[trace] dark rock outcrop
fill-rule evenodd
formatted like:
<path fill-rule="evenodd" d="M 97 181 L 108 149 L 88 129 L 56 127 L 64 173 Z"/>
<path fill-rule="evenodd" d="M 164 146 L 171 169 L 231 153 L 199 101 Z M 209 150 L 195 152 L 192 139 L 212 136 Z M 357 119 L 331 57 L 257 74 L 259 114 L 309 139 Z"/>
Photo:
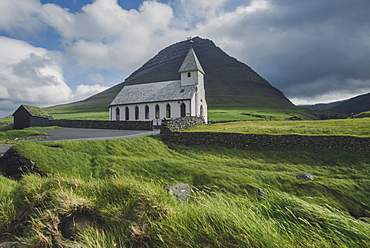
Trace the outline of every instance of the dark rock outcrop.
<path fill-rule="evenodd" d="M 18 151 L 12 147 L 7 153 L 6 156 L 6 160 L 3 160 L 1 164 L 0 165 L 0 170 L 3 175 L 14 179 L 17 180 L 21 179 L 24 174 L 30 174 L 28 173 L 38 174 L 41 176 L 47 176 L 47 174 L 40 170 L 38 166 L 37 166 L 35 162 L 25 157 L 18 153 Z"/>

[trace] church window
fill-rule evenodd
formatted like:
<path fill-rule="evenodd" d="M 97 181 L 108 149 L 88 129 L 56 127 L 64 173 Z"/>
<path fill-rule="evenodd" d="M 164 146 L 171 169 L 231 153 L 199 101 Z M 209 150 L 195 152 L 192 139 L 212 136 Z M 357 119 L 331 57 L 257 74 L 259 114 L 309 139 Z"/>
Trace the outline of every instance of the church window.
<path fill-rule="evenodd" d="M 166 118 L 171 118 L 171 108 L 170 104 L 167 104 L 166 107 Z"/>
<path fill-rule="evenodd" d="M 155 117 L 156 119 L 160 119 L 160 108 L 158 104 L 155 106 Z"/>
<path fill-rule="evenodd" d="M 186 117 L 186 107 L 185 103 L 183 103 L 180 105 L 180 109 L 181 117 Z"/>
<path fill-rule="evenodd" d="M 116 109 L 116 121 L 119 121 L 120 119 L 120 110 L 118 106 Z"/>
<path fill-rule="evenodd" d="M 191 72 L 188 72 L 187 75 L 189 77 L 191 77 Z"/>
<path fill-rule="evenodd" d="M 139 120 L 139 108 L 137 105 L 135 108 L 135 120 Z"/>
<path fill-rule="evenodd" d="M 149 107 L 147 104 L 145 107 L 145 119 L 149 119 Z"/>
<path fill-rule="evenodd" d="M 201 105 L 200 108 L 200 117 L 203 117 L 203 105 Z"/>
<path fill-rule="evenodd" d="M 125 109 L 125 120 L 129 120 L 129 109 L 127 106 Z"/>

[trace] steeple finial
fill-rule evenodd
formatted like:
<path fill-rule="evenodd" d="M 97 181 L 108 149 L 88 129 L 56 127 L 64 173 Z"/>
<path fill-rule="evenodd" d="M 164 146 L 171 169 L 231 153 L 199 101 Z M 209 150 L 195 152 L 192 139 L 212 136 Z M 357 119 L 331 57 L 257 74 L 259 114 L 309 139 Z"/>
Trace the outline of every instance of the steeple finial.
<path fill-rule="evenodd" d="M 191 49 L 193 45 L 193 41 L 191 36 L 190 36 L 186 39 L 189 40 L 190 47 Z"/>

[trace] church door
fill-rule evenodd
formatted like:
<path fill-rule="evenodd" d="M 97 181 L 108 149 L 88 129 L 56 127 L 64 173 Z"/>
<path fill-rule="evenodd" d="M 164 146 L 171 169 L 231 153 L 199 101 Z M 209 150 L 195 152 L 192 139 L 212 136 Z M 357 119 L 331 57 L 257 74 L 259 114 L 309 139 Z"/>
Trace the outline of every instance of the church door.
<path fill-rule="evenodd" d="M 127 106 L 125 109 L 125 120 L 128 121 L 129 119 L 129 109 Z"/>
<path fill-rule="evenodd" d="M 186 107 L 185 103 L 182 103 L 180 107 L 181 118 L 182 117 L 186 117 Z"/>
<path fill-rule="evenodd" d="M 116 109 L 116 121 L 119 121 L 120 119 L 120 110 L 118 106 Z"/>
<path fill-rule="evenodd" d="M 137 105 L 135 108 L 135 120 L 139 120 L 139 108 Z"/>

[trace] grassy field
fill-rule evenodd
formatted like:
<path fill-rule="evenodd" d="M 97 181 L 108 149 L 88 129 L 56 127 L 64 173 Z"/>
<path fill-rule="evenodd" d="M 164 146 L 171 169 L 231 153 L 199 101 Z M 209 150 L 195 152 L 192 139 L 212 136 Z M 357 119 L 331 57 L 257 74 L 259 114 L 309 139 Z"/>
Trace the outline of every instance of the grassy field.
<path fill-rule="evenodd" d="M 344 116 L 336 113 L 306 109 L 295 107 L 290 108 L 276 107 L 252 107 L 230 106 L 222 106 L 212 105 L 208 107 L 208 119 L 211 121 L 238 120 L 283 120 L 295 117 L 302 119 L 322 119 L 343 118 Z M 79 119 L 102 120 L 109 120 L 109 116 L 108 107 L 85 107 L 83 108 L 51 107 L 44 109 L 55 119 Z M 5 118 L 0 118 L 0 123 L 13 123 L 13 117 L 7 117 Z"/>
<path fill-rule="evenodd" d="M 48 247 L 59 245 L 66 247 L 358 247 L 370 247 L 370 157 L 368 152 L 355 152 L 325 149 L 245 149 L 214 147 L 189 147 L 162 142 L 158 137 L 143 137 L 121 140 L 89 141 L 74 141 L 18 144 L 16 148 L 20 153 L 34 161 L 49 177 L 29 175 L 17 182 L 0 176 L 0 233 L 13 233 L 26 245 L 33 247 Z M 193 186 L 194 192 L 187 203 L 177 201 L 165 191 L 166 185 L 177 182 L 188 183 Z M 71 233 L 66 226 L 73 220 L 78 223 L 83 218 L 85 225 Z M 295 178 L 301 172 L 310 172 L 315 177 L 315 181 L 302 181 Z M 258 195 L 258 189 L 262 189 L 264 194 Z"/>
<path fill-rule="evenodd" d="M 311 110 L 297 107 L 288 108 L 280 107 L 254 107 L 226 106 L 222 106 L 212 105 L 208 107 L 208 120 L 213 121 L 236 120 L 283 120 L 288 119 L 294 117 L 302 119 L 322 119 L 343 118 L 344 116 L 332 112 Z"/>
<path fill-rule="evenodd" d="M 13 125 L 0 125 L 0 144 L 4 144 L 13 143 L 15 142 L 14 139 L 26 138 L 27 137 L 46 136 L 46 134 L 44 133 L 38 132 L 38 130 L 53 129 L 58 128 L 56 127 L 41 127 L 43 128 L 37 127 L 31 128 L 27 128 L 20 130 L 15 130 L 13 129 Z"/>
<path fill-rule="evenodd" d="M 78 119 L 99 120 L 109 120 L 109 116 L 108 107 L 92 107 L 94 108 L 80 109 L 47 109 L 47 112 L 55 119 Z"/>
<path fill-rule="evenodd" d="M 305 121 L 242 121 L 236 122 L 220 123 L 209 125 L 196 126 L 186 130 L 182 130 L 185 132 L 222 132 L 237 133 L 260 134 L 285 135 L 287 134 L 310 135 L 332 135 L 339 136 L 343 135 L 347 136 L 370 137 L 370 118 L 356 118 L 354 119 L 324 120 L 320 121 L 309 120 Z"/>

